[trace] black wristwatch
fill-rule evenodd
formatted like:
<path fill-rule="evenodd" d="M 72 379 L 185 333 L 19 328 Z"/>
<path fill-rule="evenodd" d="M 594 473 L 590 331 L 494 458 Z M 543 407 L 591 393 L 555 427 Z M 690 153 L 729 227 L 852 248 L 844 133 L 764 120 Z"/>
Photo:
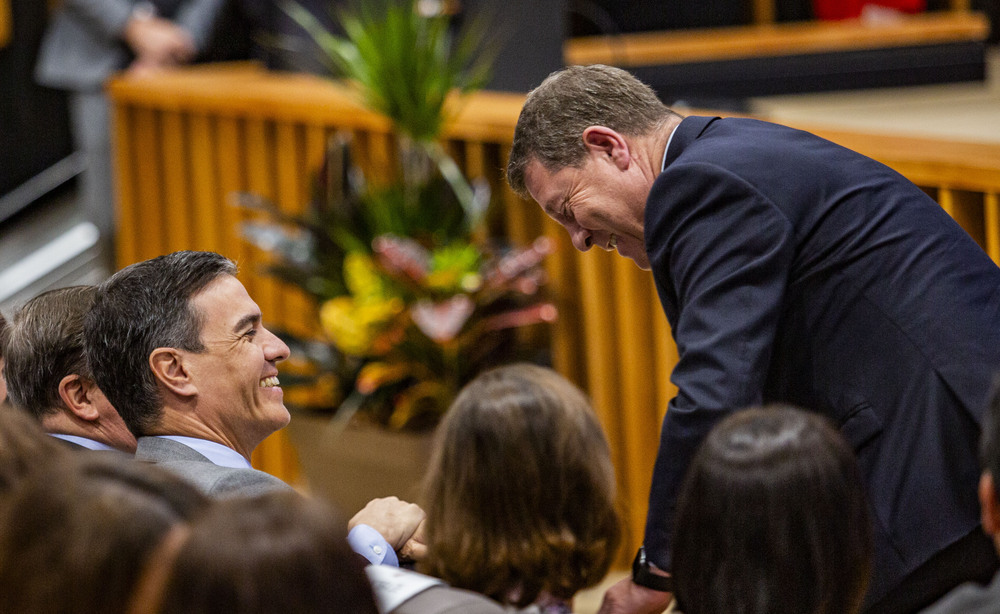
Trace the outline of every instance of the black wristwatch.
<path fill-rule="evenodd" d="M 632 579 L 635 584 L 657 591 L 671 593 L 673 592 L 673 578 L 670 576 L 664 576 L 653 572 L 650 568 L 650 564 L 646 557 L 644 547 L 640 547 L 633 562 L 632 571 Z"/>

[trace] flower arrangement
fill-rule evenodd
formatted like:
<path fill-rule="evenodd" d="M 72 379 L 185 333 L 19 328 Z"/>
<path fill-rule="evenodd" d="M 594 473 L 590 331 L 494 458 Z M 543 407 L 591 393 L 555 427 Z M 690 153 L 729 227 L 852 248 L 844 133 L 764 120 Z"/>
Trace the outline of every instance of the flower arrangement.
<path fill-rule="evenodd" d="M 486 82 L 489 57 L 475 43 L 483 33 L 474 27 L 455 39 L 446 15 L 421 13 L 418 2 L 369 3 L 340 15 L 347 36 L 341 38 L 322 30 L 309 13 L 294 5 L 286 8 L 314 37 L 332 63 L 357 86 L 365 103 L 391 119 L 397 145 L 396 166 L 385 183 L 370 182 L 351 162 L 349 142 L 341 137 L 332 141 L 310 205 L 302 215 L 290 215 L 254 195 L 241 195 L 241 206 L 266 213 L 268 219 L 244 225 L 245 237 L 274 256 L 270 273 L 301 288 L 316 301 L 323 339 L 307 340 L 285 337 L 304 369 L 300 378 L 282 377 L 283 382 L 308 386 L 309 395 L 290 395 L 299 405 L 334 408 L 342 421 L 358 414 L 393 429 L 430 427 L 443 414 L 461 386 L 485 368 L 513 360 L 538 359 L 544 345 L 538 331 L 526 327 L 555 320 L 557 310 L 541 296 L 546 277 L 541 263 L 551 247 L 545 238 L 520 248 L 486 237 L 484 218 L 491 197 L 486 183 L 469 182 L 438 142 L 451 92 L 474 90 Z"/>

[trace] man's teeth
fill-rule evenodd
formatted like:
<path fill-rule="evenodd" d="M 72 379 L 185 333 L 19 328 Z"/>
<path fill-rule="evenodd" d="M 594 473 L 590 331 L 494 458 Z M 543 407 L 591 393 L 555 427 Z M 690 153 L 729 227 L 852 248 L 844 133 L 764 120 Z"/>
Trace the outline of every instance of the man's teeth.
<path fill-rule="evenodd" d="M 277 376 L 269 376 L 271 377 L 264 378 L 259 381 L 259 387 L 272 387 L 279 386 L 279 380 Z"/>

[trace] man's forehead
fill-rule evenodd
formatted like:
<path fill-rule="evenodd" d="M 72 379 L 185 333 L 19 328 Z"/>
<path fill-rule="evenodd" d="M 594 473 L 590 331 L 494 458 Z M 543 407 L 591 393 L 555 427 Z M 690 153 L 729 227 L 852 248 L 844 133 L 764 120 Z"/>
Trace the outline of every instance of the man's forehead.
<path fill-rule="evenodd" d="M 245 288 L 239 280 L 230 275 L 222 275 L 212 281 L 191 298 L 191 303 L 199 312 L 203 320 L 203 327 L 214 327 L 237 328 L 260 321 L 261 317 L 261 312 L 258 306 L 251 298 Z"/>

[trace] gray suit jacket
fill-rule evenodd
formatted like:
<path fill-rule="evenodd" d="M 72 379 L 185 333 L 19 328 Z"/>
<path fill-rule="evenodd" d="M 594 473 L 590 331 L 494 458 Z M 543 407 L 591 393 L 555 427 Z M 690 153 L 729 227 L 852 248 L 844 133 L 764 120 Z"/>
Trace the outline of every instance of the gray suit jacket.
<path fill-rule="evenodd" d="M 928 609 L 924 610 L 922 614 L 994 614 L 1000 611 L 1000 574 L 997 575 L 988 586 L 984 587 L 971 583 L 964 584 L 951 592 Z"/>
<path fill-rule="evenodd" d="M 387 614 L 503 614 L 507 611 L 499 604 L 482 595 L 464 590 L 443 585 L 430 588 L 416 595 Z"/>
<path fill-rule="evenodd" d="M 191 483 L 203 492 L 211 496 L 251 496 L 277 490 L 292 490 L 290 486 L 272 475 L 253 469 L 233 468 L 216 465 L 207 458 L 191 448 L 173 440 L 156 437 L 139 437 L 135 459 L 152 462 L 173 472 Z"/>
<path fill-rule="evenodd" d="M 126 67 L 132 56 L 120 36 L 138 0 L 64 0 L 62 7 L 53 19 L 43 39 L 36 68 L 36 79 L 42 85 L 63 89 L 82 91 L 99 89 L 111 74 Z M 218 16 L 226 0 L 183 0 L 176 14 L 171 19 L 191 35 L 197 49 L 204 50 L 208 43 Z"/>

